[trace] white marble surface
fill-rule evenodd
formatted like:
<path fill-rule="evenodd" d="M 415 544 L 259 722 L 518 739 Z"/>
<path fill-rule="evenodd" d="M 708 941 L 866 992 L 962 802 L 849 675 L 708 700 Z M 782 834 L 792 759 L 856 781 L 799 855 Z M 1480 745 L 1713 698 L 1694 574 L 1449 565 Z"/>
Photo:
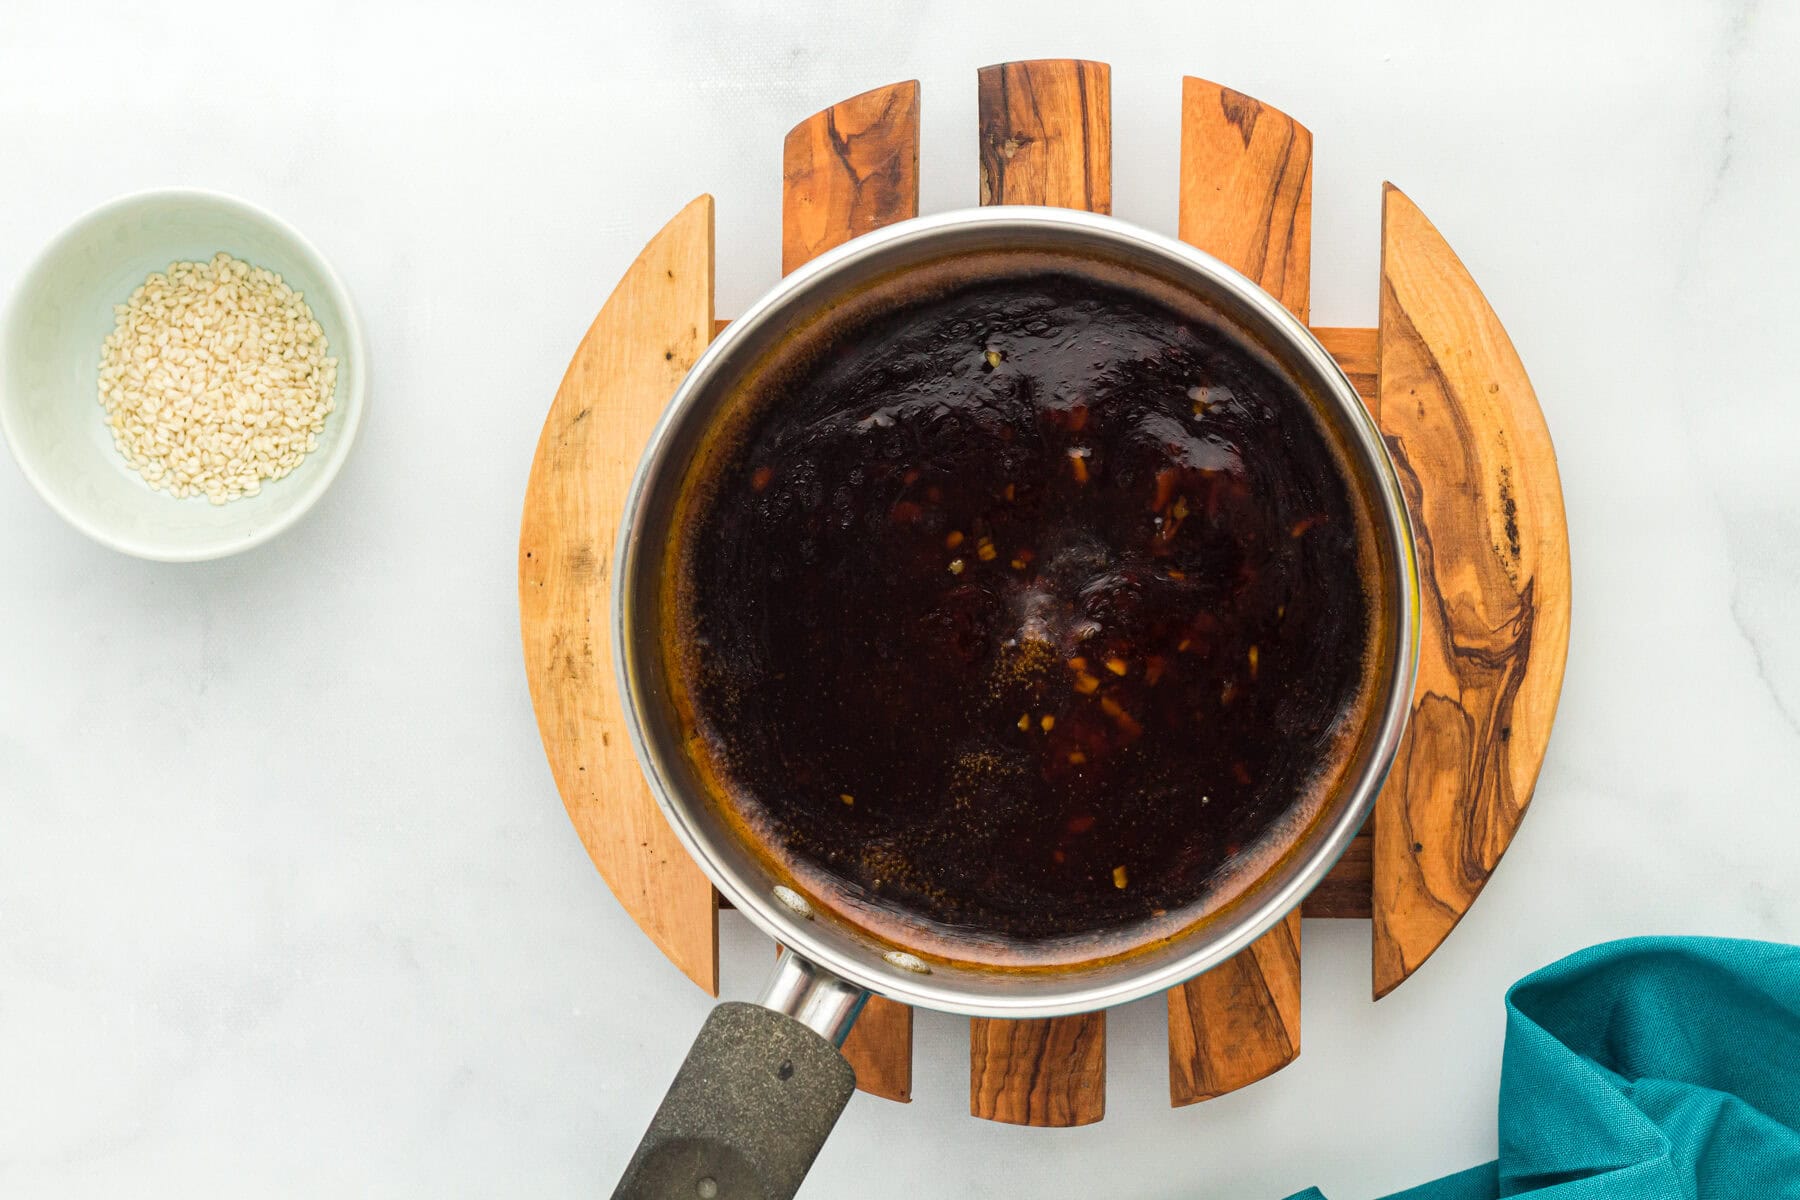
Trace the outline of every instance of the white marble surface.
<path fill-rule="evenodd" d="M 640 245 L 692 194 L 718 196 L 719 312 L 733 313 L 775 278 L 780 136 L 806 113 L 869 86 L 913 76 L 924 82 L 924 205 L 934 210 L 975 200 L 974 68 L 994 60 L 1077 53 L 1114 64 L 1116 212 L 1172 231 L 1179 75 L 1204 73 L 1271 101 L 1309 123 L 1317 136 L 1314 304 L 1321 325 L 1373 321 L 1379 182 L 1395 179 L 1439 225 L 1488 292 L 1537 384 L 1560 454 L 1574 554 L 1575 622 L 1560 721 L 1530 819 L 1482 900 L 1439 956 L 1388 1001 L 1369 1003 L 1366 927 L 1308 923 L 1303 1057 L 1272 1081 L 1195 1109 L 1166 1107 L 1160 1000 L 1113 1015 L 1106 1122 L 1076 1131 L 1014 1130 L 967 1117 L 964 1023 L 921 1018 L 913 1105 L 856 1099 L 805 1193 L 818 1196 L 1277 1197 L 1316 1181 L 1337 1200 L 1374 1195 L 1491 1156 L 1503 986 L 1523 972 L 1596 939 L 1651 931 L 1799 938 L 1800 456 L 1792 350 L 1800 273 L 1800 9 L 1778 3 L 1252 4 L 966 6 L 951 3 L 647 5 L 326 0 L 306 6 L 12 0 L 0 6 L 0 286 L 75 214 L 117 193 L 165 183 L 221 187 L 273 208 L 315 238 L 360 299 L 371 347 L 371 398 L 362 445 L 313 518 L 274 545 L 223 563 L 173 568 L 118 558 L 65 529 L 0 460 L 0 1194 L 13 1197 L 604 1195 L 708 1007 L 622 915 L 569 830 L 538 746 L 518 653 L 513 574 L 519 502 L 542 413 L 579 334 Z M 727 992 L 752 991 L 767 947 L 731 916 L 724 921 Z"/>

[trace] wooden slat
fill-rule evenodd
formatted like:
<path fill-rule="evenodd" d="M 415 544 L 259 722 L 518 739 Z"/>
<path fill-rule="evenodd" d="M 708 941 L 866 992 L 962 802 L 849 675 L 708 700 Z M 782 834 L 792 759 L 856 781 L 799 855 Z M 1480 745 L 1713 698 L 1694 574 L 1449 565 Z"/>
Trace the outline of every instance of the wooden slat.
<path fill-rule="evenodd" d="M 913 1011 L 909 1006 L 872 995 L 841 1050 L 855 1071 L 857 1087 L 863 1092 L 907 1104 L 912 1098 L 913 1040 Z"/>
<path fill-rule="evenodd" d="M 981 69 L 978 81 L 980 189 L 982 204 L 1044 204 L 1107 213 L 1111 206 L 1110 73 L 1106 64 L 1069 60 L 1042 60 L 1001 64 Z M 976 1018 L 971 1021 L 971 1113 L 988 1119 L 1028 1125 L 1067 1126 L 1088 1124 L 1103 1118 L 1105 1099 L 1105 1014 L 1020 1022 Z"/>
<path fill-rule="evenodd" d="M 1372 912 L 1373 820 L 1353 839 L 1343 856 L 1328 875 L 1306 898 L 1302 906 L 1302 913 L 1307 918 L 1370 919 Z"/>
<path fill-rule="evenodd" d="M 1384 193 L 1380 311 L 1380 422 L 1408 495 L 1420 557 L 1422 608 L 1419 678 L 1407 732 L 1377 806 L 1374 857 L 1373 991 L 1378 998 L 1399 985 L 1436 949 L 1479 894 L 1518 827 L 1532 794 L 1550 735 L 1566 660 L 1570 597 L 1567 533 L 1553 446 L 1526 373 L 1501 324 L 1458 257 L 1415 205 L 1390 184 Z"/>
<path fill-rule="evenodd" d="M 1101 213 L 1111 213 L 1111 144 L 1110 69 L 1106 64 L 1080 60 L 1041 60 L 1006 63 L 980 69 L 978 83 L 980 173 L 980 203 L 1049 205 Z"/>
<path fill-rule="evenodd" d="M 973 1116 L 1019 1125 L 1062 1127 L 1090 1124 L 1103 1119 L 1105 1103 L 1105 1013 L 1091 1013 L 1072 1017 L 1043 1020 L 976 1020 L 971 1023 L 970 1105 Z"/>
<path fill-rule="evenodd" d="M 1305 918 L 1370 919 L 1373 910 L 1372 887 L 1374 821 L 1373 814 L 1327 877 L 1309 894 L 1301 907 Z M 1355 386 L 1361 399 L 1373 414 L 1379 417 L 1378 368 L 1378 336 L 1375 328 L 1316 327 L 1311 330 Z"/>
<path fill-rule="evenodd" d="M 713 202 L 701 195 L 664 227 L 632 264 L 583 338 L 551 405 L 536 449 L 521 522 L 519 568 L 521 629 L 530 690 L 552 775 L 582 842 L 619 902 L 676 966 L 711 994 L 718 994 L 716 899 L 709 881 L 682 849 L 649 793 L 629 744 L 612 664 L 608 581 L 623 499 L 643 445 L 680 379 L 710 340 L 713 328 Z"/>
<path fill-rule="evenodd" d="M 1379 419 L 1378 366 L 1378 336 L 1375 328 L 1315 328 L 1312 332 L 1349 378 L 1368 409 Z"/>
<path fill-rule="evenodd" d="M 1304 321 L 1309 317 L 1311 228 L 1312 142 L 1310 131 L 1285 115 L 1240 92 L 1189 76 L 1183 80 L 1178 236 L 1249 276 Z"/>
<path fill-rule="evenodd" d="M 1192 77 L 1183 80 L 1178 228 L 1180 237 L 1249 276 L 1304 321 L 1310 308 L 1311 134 L 1291 118 L 1241 93 Z M 1245 951 L 1168 993 L 1171 1102 L 1179 1106 L 1210 1098 L 1262 1079 L 1292 1061 L 1300 1052 L 1300 913 L 1297 909 Z"/>
<path fill-rule="evenodd" d="M 784 274 L 847 240 L 892 222 L 918 215 L 919 87 L 914 80 L 868 91 L 816 114 L 796 126 L 785 138 L 782 207 L 782 269 Z"/>
<path fill-rule="evenodd" d="M 857 235 L 918 214 L 919 88 L 914 80 L 863 93 L 816 114 L 794 127 L 784 143 L 782 207 L 782 261 L 784 274 Z M 912 1081 L 912 1011 L 906 1006 L 872 996 L 843 1047 L 862 1091 L 905 1103 L 910 1100 Z"/>
<path fill-rule="evenodd" d="M 1184 1105 L 1216 1097 L 1254 1083 L 1293 1060 L 1299 1054 L 1300 962 L 1300 912 L 1296 910 L 1237 956 L 1198 979 L 1216 981 L 1211 987 L 1182 986 L 1168 992 L 1170 1043 L 1170 1103 Z"/>

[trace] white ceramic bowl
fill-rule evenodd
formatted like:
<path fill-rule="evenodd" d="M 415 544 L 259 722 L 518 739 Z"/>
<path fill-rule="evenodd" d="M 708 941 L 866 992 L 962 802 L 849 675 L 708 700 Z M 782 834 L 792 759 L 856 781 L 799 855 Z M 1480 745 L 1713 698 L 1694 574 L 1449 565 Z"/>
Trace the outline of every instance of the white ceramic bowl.
<path fill-rule="evenodd" d="M 246 202 L 223 194 L 192 190 L 160 190 L 125 196 L 90 212 L 50 243 L 20 279 L 0 327 L 0 427 L 26 477 L 53 508 L 78 529 L 107 546 L 140 557 L 168 561 L 196 561 L 228 555 L 262 543 L 295 524 L 329 486 L 348 455 L 361 420 L 366 376 L 362 334 L 347 290 L 319 252 L 291 226 Z M 102 343 L 115 326 L 114 306 L 125 302 L 146 277 L 176 261 L 205 261 L 221 250 L 281 275 L 309 304 L 338 363 L 335 404 L 314 450 L 286 478 L 264 483 L 259 493 L 215 506 L 202 495 L 180 499 L 150 488 L 116 450 L 96 391 Z"/>

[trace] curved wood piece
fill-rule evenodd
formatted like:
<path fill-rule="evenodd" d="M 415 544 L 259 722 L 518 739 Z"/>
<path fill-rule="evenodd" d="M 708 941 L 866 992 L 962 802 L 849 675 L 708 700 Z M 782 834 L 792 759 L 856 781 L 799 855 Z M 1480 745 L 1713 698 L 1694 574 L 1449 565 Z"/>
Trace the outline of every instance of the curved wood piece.
<path fill-rule="evenodd" d="M 784 274 L 853 237 L 918 214 L 919 88 L 914 80 L 863 93 L 812 116 L 795 127 L 785 139 L 783 161 L 782 260 Z M 900 1102 L 910 1102 L 912 1078 L 912 1012 L 908 1006 L 871 996 L 843 1048 L 862 1091 Z"/>
<path fill-rule="evenodd" d="M 1093 1013 L 1046 1020 L 974 1020 L 971 1025 L 970 1109 L 974 1116 L 1012 1124 L 1067 1128 L 1097 1122 L 1103 1118 L 1105 1103 L 1105 1013 Z"/>
<path fill-rule="evenodd" d="M 1036 60 L 1000 64 L 979 70 L 980 204 L 1047 204 L 1105 214 L 1111 212 L 1111 146 L 1110 69 L 1107 64 L 1080 60 Z"/>
<path fill-rule="evenodd" d="M 1548 743 L 1566 661 L 1570 606 L 1567 531 L 1553 446 L 1527 375 L 1501 324 L 1462 263 L 1416 206 L 1390 184 L 1384 192 L 1379 340 L 1380 421 L 1412 508 L 1422 576 L 1421 658 L 1412 714 L 1395 766 L 1378 800 L 1374 851 L 1373 990 L 1377 999 L 1399 985 L 1436 949 L 1479 894 L 1512 838 L 1530 800 Z"/>
<path fill-rule="evenodd" d="M 784 143 L 782 227 L 782 270 L 784 274 L 847 240 L 887 224 L 918 215 L 919 87 L 914 80 L 868 91 L 815 114 L 789 132 Z"/>
<path fill-rule="evenodd" d="M 1301 124 L 1250 97 L 1190 76 L 1183 81 L 1181 156 L 1178 227 L 1181 238 L 1249 276 L 1305 322 L 1310 305 L 1311 135 Z M 1300 1054 L 1301 912 L 1298 908 L 1256 942 L 1230 960 L 1168 992 L 1168 1014 L 1171 1104 L 1190 1104 L 1247 1086 L 1284 1067 Z"/>
<path fill-rule="evenodd" d="M 980 69 L 978 87 L 982 204 L 1046 204 L 1108 213 L 1111 195 L 1110 72 L 1105 64 L 1072 60 L 1043 60 L 1002 64 Z M 1020 1124 L 1062 1126 L 1089 1124 L 1103 1118 L 1105 1097 L 1105 1014 L 1020 1022 L 980 1018 L 971 1020 L 971 1113 L 980 1117 Z"/>
<path fill-rule="evenodd" d="M 614 678 L 608 591 L 615 531 L 640 450 L 681 378 L 711 339 L 713 328 L 713 201 L 705 194 L 687 205 L 645 248 L 615 288 L 575 352 L 545 420 L 530 474 L 521 524 L 519 560 L 520 621 L 529 686 L 551 772 L 576 830 L 610 889 L 634 920 L 679 969 L 711 994 L 718 994 L 716 895 L 707 879 L 680 846 L 649 792 L 629 744 Z"/>
<path fill-rule="evenodd" d="M 1308 130 L 1290 117 L 1246 95 L 1202 79 L 1187 76 L 1183 80 L 1178 236 L 1248 275 L 1304 322 L 1309 319 L 1312 186 L 1312 137 Z"/>

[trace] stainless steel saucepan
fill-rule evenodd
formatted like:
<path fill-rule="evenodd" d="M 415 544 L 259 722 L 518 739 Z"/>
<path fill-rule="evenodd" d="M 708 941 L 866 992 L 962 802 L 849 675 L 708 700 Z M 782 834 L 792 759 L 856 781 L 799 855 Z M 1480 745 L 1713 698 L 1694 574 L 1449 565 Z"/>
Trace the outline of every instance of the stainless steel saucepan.
<path fill-rule="evenodd" d="M 916 1006 L 985 1017 L 1039 1018 L 1098 1010 L 1168 989 L 1228 959 L 1281 919 L 1327 874 L 1366 819 L 1401 737 L 1416 673 L 1418 583 L 1413 538 L 1400 485 L 1376 427 L 1347 378 L 1303 324 L 1246 277 L 1187 245 L 1114 219 L 1057 208 L 994 207 L 915 219 L 857 238 L 792 273 L 722 332 L 685 378 L 646 448 L 625 507 L 614 572 L 615 654 L 634 749 L 666 816 L 686 848 L 735 907 L 785 948 L 759 1005 L 724 1003 L 713 1011 L 619 1184 L 615 1197 L 785 1198 L 796 1190 L 855 1086 L 853 1073 L 838 1050 L 871 992 Z M 664 609 L 685 474 L 710 432 L 718 430 L 737 383 L 796 327 L 872 284 L 926 263 L 996 250 L 1074 253 L 1181 288 L 1201 301 L 1224 332 L 1256 350 L 1309 399 L 1343 448 L 1378 542 L 1377 604 L 1386 608 L 1382 669 L 1345 782 L 1264 874 L 1231 907 L 1147 947 L 1047 969 L 1012 970 L 915 954 L 858 926 L 852 917 L 800 893 L 720 810 L 687 752 L 662 652 L 673 616 Z"/>

